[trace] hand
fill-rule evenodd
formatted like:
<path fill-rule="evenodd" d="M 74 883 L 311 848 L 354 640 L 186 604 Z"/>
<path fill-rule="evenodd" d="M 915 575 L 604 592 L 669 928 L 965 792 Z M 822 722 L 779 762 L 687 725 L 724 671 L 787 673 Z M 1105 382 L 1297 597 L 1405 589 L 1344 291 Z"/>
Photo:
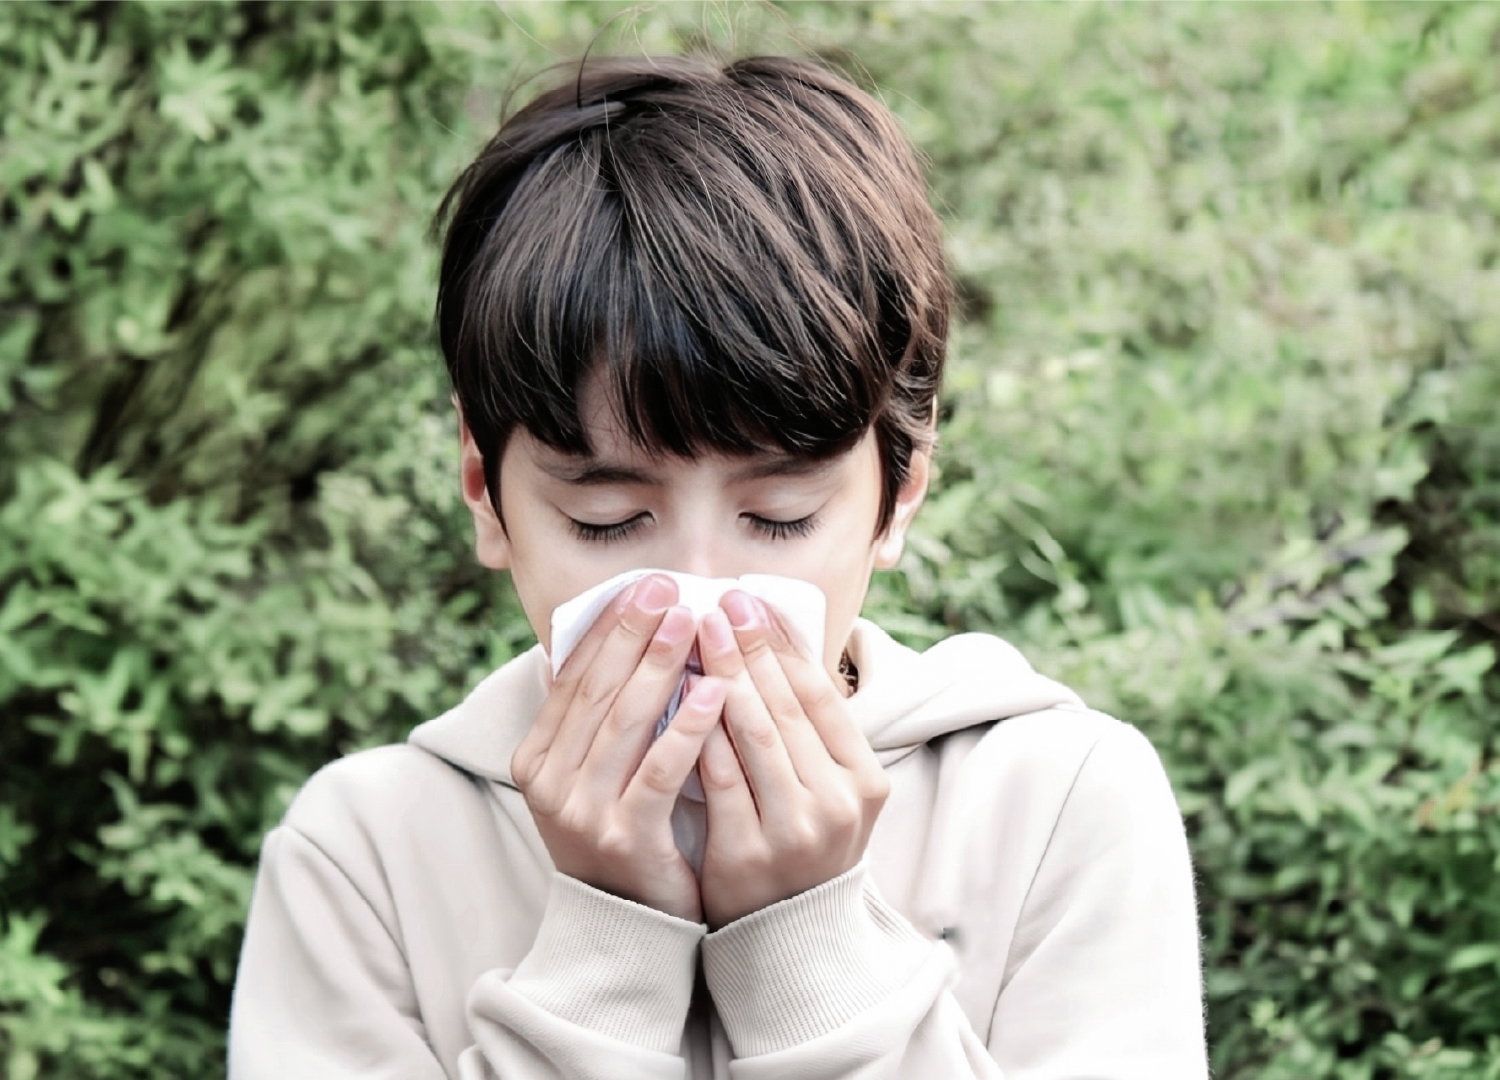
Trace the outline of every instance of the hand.
<path fill-rule="evenodd" d="M 798 653 L 769 609 L 743 592 L 731 590 L 700 624 L 698 640 L 705 675 L 721 677 L 728 685 L 723 724 L 715 726 L 704 743 L 698 766 L 706 797 L 707 835 L 700 887 L 707 922 L 713 929 L 839 876 L 861 860 L 876 819 L 889 791 L 889 781 L 826 671 Z"/>
<path fill-rule="evenodd" d="M 602 890 L 694 922 L 702 920 L 698 881 L 674 842 L 669 817 L 681 787 L 697 763 L 703 743 L 720 718 L 726 688 L 722 679 L 699 679 L 660 738 L 652 742 L 653 729 L 681 678 L 694 637 L 695 620 L 689 608 L 673 606 L 678 588 L 670 578 L 649 577 L 623 593 L 597 621 L 562 668 L 532 726 L 512 757 L 512 775 L 525 798 L 557 870 Z"/>

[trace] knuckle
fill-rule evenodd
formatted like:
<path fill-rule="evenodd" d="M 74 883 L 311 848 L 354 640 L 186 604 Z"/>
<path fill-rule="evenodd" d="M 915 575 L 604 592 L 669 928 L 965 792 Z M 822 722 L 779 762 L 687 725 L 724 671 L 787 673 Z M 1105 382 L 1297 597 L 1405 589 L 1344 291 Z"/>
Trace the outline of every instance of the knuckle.
<path fill-rule="evenodd" d="M 547 784 L 536 783 L 524 791 L 527 804 L 535 817 L 557 819 L 561 817 L 565 803 L 563 794 Z"/>
<path fill-rule="evenodd" d="M 641 764 L 638 771 L 642 784 L 648 789 L 659 794 L 673 794 L 679 786 L 675 772 L 670 763 L 659 756 L 648 756 Z"/>
<path fill-rule="evenodd" d="M 618 823 L 611 823 L 603 829 L 594 841 L 594 849 L 601 855 L 624 857 L 630 855 L 637 848 L 632 834 Z"/>
<path fill-rule="evenodd" d="M 597 707 L 607 704 L 614 696 L 615 688 L 608 679 L 592 669 L 582 675 L 577 685 L 576 700 L 589 707 Z"/>
<path fill-rule="evenodd" d="M 538 755 L 523 743 L 512 756 L 511 769 L 512 778 L 520 789 L 525 792 L 534 778 Z"/>
<path fill-rule="evenodd" d="M 829 827 L 841 833 L 846 833 L 860 824 L 863 815 L 861 801 L 851 792 L 841 792 L 829 799 L 824 808 L 823 816 Z"/>
<path fill-rule="evenodd" d="M 813 680 L 806 680 L 805 699 L 810 710 L 827 711 L 842 707 L 842 699 L 832 684 L 825 678 Z"/>
<path fill-rule="evenodd" d="M 732 762 L 716 759 L 705 759 L 699 764 L 700 780 L 704 787 L 712 791 L 724 792 L 732 789 L 738 785 L 740 778 L 739 768 Z"/>
<path fill-rule="evenodd" d="M 554 679 L 544 708 L 560 707 L 565 708 L 568 699 L 580 681 L 588 672 L 597 656 L 597 650 L 587 650 L 587 644 L 590 639 L 586 638 L 564 662 Z"/>
<path fill-rule="evenodd" d="M 769 751 L 775 748 L 780 740 L 780 736 L 774 724 L 766 722 L 756 722 L 745 725 L 739 734 L 750 746 L 763 751 Z"/>
<path fill-rule="evenodd" d="M 617 827 L 611 827 L 600 833 L 593 845 L 596 853 L 601 859 L 610 862 L 629 862 L 635 854 L 634 838 L 624 829 Z"/>
<path fill-rule="evenodd" d="M 616 738 L 628 735 L 639 726 L 636 722 L 636 718 L 629 716 L 625 710 L 620 708 L 617 700 L 607 711 L 601 723 L 601 731 L 608 736 Z"/>
<path fill-rule="evenodd" d="M 891 791 L 891 781 L 884 769 L 875 762 L 871 762 L 855 771 L 855 787 L 860 797 L 867 802 L 883 803 Z"/>
<path fill-rule="evenodd" d="M 783 827 L 780 838 L 785 847 L 795 853 L 804 853 L 814 851 L 822 846 L 822 830 L 812 821 L 804 817 L 800 817 L 796 820 L 788 823 Z"/>

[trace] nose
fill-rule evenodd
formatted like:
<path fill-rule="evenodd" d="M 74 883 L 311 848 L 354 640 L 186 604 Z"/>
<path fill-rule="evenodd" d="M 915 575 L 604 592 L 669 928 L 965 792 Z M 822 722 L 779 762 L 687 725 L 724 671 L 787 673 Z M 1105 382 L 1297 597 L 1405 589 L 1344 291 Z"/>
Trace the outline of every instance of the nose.
<path fill-rule="evenodd" d="M 666 568 L 679 572 L 707 578 L 737 577 L 737 571 L 725 565 L 725 561 L 712 551 L 696 546 L 693 550 L 684 553 Z"/>
<path fill-rule="evenodd" d="M 737 577 L 743 571 L 734 565 L 732 546 L 722 534 L 723 525 L 710 520 L 697 522 L 675 531 L 664 557 L 663 568 L 707 578 Z"/>

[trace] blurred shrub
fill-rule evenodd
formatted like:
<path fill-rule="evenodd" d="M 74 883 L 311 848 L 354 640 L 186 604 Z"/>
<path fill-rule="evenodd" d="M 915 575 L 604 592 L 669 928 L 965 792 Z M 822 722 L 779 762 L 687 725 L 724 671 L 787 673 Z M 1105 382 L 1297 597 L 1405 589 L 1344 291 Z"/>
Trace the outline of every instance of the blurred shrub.
<path fill-rule="evenodd" d="M 1163 753 L 1189 823 L 1200 881 L 1213 1061 L 1220 1077 L 1500 1076 L 1500 789 L 1494 755 L 1500 598 L 1500 276 L 1497 271 L 1500 13 L 1486 7 L 1270 6 L 968 10 L 947 23 L 875 18 L 856 55 L 893 88 L 932 157 L 968 315 L 957 340 L 941 487 L 921 519 L 913 556 L 883 602 L 922 615 L 905 626 L 920 639 L 971 626 L 1000 628 L 1096 703 L 1139 724 Z"/>
<path fill-rule="evenodd" d="M 528 641 L 509 590 L 474 567 L 452 473 L 454 433 L 430 329 L 432 254 L 422 234 L 437 197 L 521 78 L 582 48 L 615 15 L 599 49 L 812 49 L 878 87 L 931 158 L 963 302 L 943 427 L 943 471 L 901 572 L 877 583 L 870 608 L 914 643 L 965 628 L 996 630 L 1148 733 L 1164 755 L 1189 822 L 1199 873 L 1215 1071 L 1220 1077 L 1500 1077 L 1500 830 L 1493 742 L 1500 607 L 1500 285 L 1497 269 L 1500 11 L 1482 6 L 1049 6 L 798 4 L 777 8 L 305 4 L 0 7 L 0 993 L 0 1049 L 11 1077 L 202 1076 L 215 1070 L 257 843 L 306 774 L 340 752 L 398 738 Z"/>
<path fill-rule="evenodd" d="M 469 555 L 453 477 L 454 432 L 430 340 L 431 263 L 423 232 L 434 201 L 468 146 L 449 132 L 471 82 L 470 55 L 428 44 L 445 26 L 435 11 L 371 5 L 247 5 L 6 6 L 0 38 L 0 182 L 6 238 L 0 282 L 0 591 L 0 694 L 5 785 L 0 805 L 4 916 L 0 1019 L 10 1076 L 202 1076 L 215 1070 L 258 840 L 317 762 L 359 746 L 395 739 L 512 651 L 525 624 L 496 581 L 483 577 Z"/>

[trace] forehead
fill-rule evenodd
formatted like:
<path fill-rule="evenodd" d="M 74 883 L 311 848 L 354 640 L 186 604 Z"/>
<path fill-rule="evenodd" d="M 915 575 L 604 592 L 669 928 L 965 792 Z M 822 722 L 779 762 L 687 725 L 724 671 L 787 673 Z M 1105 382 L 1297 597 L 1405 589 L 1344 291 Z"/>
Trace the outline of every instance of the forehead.
<path fill-rule="evenodd" d="M 707 469 L 719 482 L 731 484 L 778 478 L 817 480 L 834 474 L 851 455 L 853 450 L 818 456 L 793 454 L 775 446 L 745 454 L 712 450 L 684 455 L 644 445 L 632 435 L 627 422 L 623 420 L 603 379 L 596 376 L 587 381 L 580 396 L 578 415 L 590 448 L 588 452 L 575 452 L 546 444 L 522 428 L 512 434 L 511 443 L 522 443 L 525 455 L 546 475 L 572 485 L 659 484 L 687 470 Z"/>

